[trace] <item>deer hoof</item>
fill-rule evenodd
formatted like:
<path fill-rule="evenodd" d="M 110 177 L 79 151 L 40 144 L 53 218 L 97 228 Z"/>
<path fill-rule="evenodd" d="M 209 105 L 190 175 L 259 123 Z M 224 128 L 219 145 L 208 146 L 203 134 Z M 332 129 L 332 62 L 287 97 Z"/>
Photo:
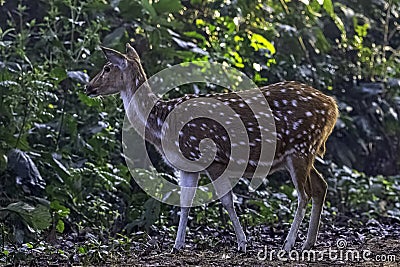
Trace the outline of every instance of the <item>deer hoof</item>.
<path fill-rule="evenodd" d="M 314 246 L 315 242 L 314 240 L 314 242 L 306 240 L 302 247 L 302 251 L 307 250 L 309 250 Z"/>
<path fill-rule="evenodd" d="M 289 240 L 285 240 L 284 244 L 282 248 L 282 250 L 283 250 L 288 253 L 291 251 L 294 246 L 294 244 L 295 242 Z"/>
<path fill-rule="evenodd" d="M 185 243 L 175 243 L 175 244 L 172 249 L 171 252 L 173 254 L 175 254 L 182 250 L 185 246 Z"/>
<path fill-rule="evenodd" d="M 246 248 L 247 244 L 246 241 L 242 241 L 244 242 L 239 242 L 238 245 L 238 252 L 246 253 Z"/>

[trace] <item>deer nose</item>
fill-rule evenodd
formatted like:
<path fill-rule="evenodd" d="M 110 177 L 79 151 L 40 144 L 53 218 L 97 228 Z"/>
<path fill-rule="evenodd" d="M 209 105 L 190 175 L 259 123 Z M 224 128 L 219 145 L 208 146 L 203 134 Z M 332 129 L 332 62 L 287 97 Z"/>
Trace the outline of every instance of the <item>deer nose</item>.
<path fill-rule="evenodd" d="M 91 85 L 89 84 L 85 86 L 85 93 L 89 96 L 95 95 L 96 93 L 96 89 Z"/>
<path fill-rule="evenodd" d="M 85 93 L 87 93 L 91 90 L 92 86 L 90 85 L 85 85 L 84 89 L 85 91 Z"/>

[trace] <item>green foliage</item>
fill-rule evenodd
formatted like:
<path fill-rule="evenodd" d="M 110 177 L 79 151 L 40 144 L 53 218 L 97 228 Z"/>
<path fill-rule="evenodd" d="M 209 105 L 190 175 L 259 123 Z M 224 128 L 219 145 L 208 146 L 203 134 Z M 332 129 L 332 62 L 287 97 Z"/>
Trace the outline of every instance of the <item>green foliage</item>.
<path fill-rule="evenodd" d="M 400 214 L 399 198 L 398 191 L 400 184 L 399 176 L 394 176 L 384 177 L 380 175 L 371 177 L 357 171 L 344 167 L 343 169 L 337 168 L 334 171 L 334 177 L 336 178 L 336 182 L 331 184 L 330 194 L 331 196 L 331 208 L 335 207 L 340 214 L 351 214 L 354 218 L 353 223 L 359 223 L 359 218 L 362 218 L 364 222 L 368 219 L 383 216 L 398 219 Z"/>
<path fill-rule="evenodd" d="M 15 1 L 0 1 L 0 174 L 2 178 L 0 186 L 2 238 L 21 245 L 24 251 L 46 246 L 37 241 L 47 233 L 51 242 L 61 234 L 78 233 L 89 227 L 94 233 L 87 243 L 76 246 L 76 253 L 100 260 L 107 255 L 95 251 L 103 245 L 101 237 L 144 230 L 151 232 L 153 226 L 171 225 L 170 208 L 148 197 L 132 179 L 121 155 L 121 129 L 125 112 L 118 98 L 91 99 L 84 94 L 83 86 L 104 61 L 99 49 L 100 44 L 123 51 L 126 42 L 131 42 L 139 52 L 148 75 L 174 64 L 198 60 L 214 61 L 235 67 L 247 74 L 260 86 L 283 80 L 299 80 L 337 97 L 341 114 L 335 132 L 329 140 L 327 157 L 339 165 L 325 172 L 330 185 L 327 210 L 333 217 L 349 213 L 361 218 L 399 217 L 399 184 L 400 122 L 400 61 L 397 13 L 400 6 L 400 1 L 307 1 L 211 1 L 85 0 Z M 238 186 L 240 208 L 245 222 L 253 225 L 292 220 L 296 196 L 291 183 L 272 180 L 248 199 L 242 197 L 247 189 L 247 182 L 241 181 Z M 27 152 L 37 166 L 46 183 L 46 189 L 34 196 L 15 182 L 15 176 L 7 167 L 9 151 L 15 148 Z M 221 214 L 215 204 L 209 208 L 195 208 L 195 223 L 220 225 Z M 173 97 L 187 93 L 227 90 L 206 85 L 185 85 L 165 97 Z M 158 170 L 171 173 L 162 163 L 158 162 Z M 3 254 L 8 257 L 11 250 L 3 249 Z M 19 254 L 13 250 L 12 254 L 15 260 Z"/>
<path fill-rule="evenodd" d="M 21 217 L 22 221 L 27 224 L 34 229 L 40 230 L 44 230 L 50 226 L 50 219 L 51 221 L 50 215 L 48 212 L 48 208 L 44 205 L 39 204 L 36 206 L 32 206 L 26 203 L 22 202 L 10 203 L 7 207 L 0 209 L 0 211 L 5 212 L 5 211 L 10 212 L 16 213 L 17 215 Z"/>

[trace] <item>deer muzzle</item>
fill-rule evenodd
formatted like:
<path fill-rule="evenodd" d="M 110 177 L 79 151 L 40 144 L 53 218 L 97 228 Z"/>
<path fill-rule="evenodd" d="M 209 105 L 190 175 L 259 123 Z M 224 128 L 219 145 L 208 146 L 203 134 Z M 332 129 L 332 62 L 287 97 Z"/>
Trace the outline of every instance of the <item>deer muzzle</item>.
<path fill-rule="evenodd" d="M 97 88 L 95 88 L 89 84 L 90 85 L 86 85 L 85 88 L 85 92 L 87 95 L 92 97 L 97 95 Z"/>

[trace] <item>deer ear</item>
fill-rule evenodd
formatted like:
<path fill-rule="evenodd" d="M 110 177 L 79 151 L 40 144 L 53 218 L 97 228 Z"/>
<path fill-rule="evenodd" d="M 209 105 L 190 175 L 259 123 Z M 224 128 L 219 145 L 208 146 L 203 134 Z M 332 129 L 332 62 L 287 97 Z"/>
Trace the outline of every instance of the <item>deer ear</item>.
<path fill-rule="evenodd" d="M 123 70 L 127 67 L 128 63 L 124 55 L 112 49 L 104 47 L 101 47 L 101 48 L 104 53 L 106 57 L 112 64 L 116 66 L 120 69 Z"/>
<path fill-rule="evenodd" d="M 128 43 L 126 43 L 126 56 L 127 54 L 128 58 L 135 59 L 140 59 L 138 54 L 134 48 Z"/>

